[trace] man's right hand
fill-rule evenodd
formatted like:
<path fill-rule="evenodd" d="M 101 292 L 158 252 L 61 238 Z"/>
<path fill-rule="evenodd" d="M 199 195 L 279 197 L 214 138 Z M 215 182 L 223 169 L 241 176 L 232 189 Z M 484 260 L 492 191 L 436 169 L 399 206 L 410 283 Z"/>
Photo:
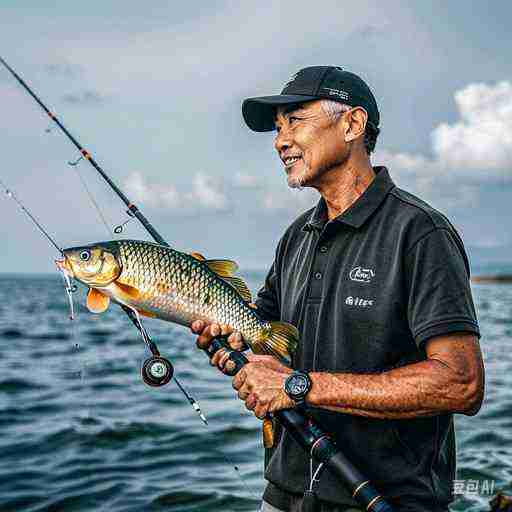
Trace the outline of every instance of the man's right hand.
<path fill-rule="evenodd" d="M 231 327 L 225 324 L 218 324 L 214 323 L 210 324 L 200 320 L 192 322 L 191 329 L 192 332 L 199 335 L 196 340 L 196 344 L 198 348 L 203 350 L 209 347 L 214 337 L 221 335 L 229 335 L 227 341 L 232 350 L 244 351 L 248 347 L 244 342 L 241 333 L 232 329 Z M 217 366 L 225 374 L 224 366 L 229 356 L 225 350 L 221 349 L 213 356 L 210 362 L 213 366 Z"/>

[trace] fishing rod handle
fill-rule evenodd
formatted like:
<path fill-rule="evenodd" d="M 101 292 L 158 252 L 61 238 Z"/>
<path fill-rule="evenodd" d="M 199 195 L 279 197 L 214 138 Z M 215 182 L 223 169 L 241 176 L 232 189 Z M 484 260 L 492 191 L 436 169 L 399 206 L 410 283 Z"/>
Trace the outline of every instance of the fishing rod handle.
<path fill-rule="evenodd" d="M 215 337 L 209 346 L 205 351 L 211 359 L 219 350 L 223 349 L 230 355 L 224 366 L 224 373 L 230 376 L 235 376 L 238 372 L 248 361 L 247 357 L 241 352 L 231 349 L 227 341 L 227 335 L 221 335 L 216 337 Z"/>
<path fill-rule="evenodd" d="M 305 411 L 294 409 L 276 411 L 274 415 L 300 446 L 316 460 L 325 464 L 328 470 L 341 480 L 345 482 L 351 491 L 354 499 L 369 512 L 393 512 L 390 506 L 373 486 L 345 456 L 336 446 L 330 437 Z M 223 349 L 229 353 L 229 357 L 224 366 L 224 373 L 233 376 L 249 361 L 243 353 L 231 349 L 227 341 L 228 335 L 219 335 L 214 338 L 209 346 L 205 351 L 211 359 L 216 352 Z"/>

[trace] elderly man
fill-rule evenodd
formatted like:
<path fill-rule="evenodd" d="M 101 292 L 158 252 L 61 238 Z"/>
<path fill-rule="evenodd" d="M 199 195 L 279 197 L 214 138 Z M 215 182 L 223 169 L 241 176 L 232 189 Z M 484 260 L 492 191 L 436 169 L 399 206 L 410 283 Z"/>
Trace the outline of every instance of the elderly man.
<path fill-rule="evenodd" d="M 373 94 L 361 77 L 337 67 L 318 66 L 301 69 L 287 84 L 280 95 L 246 99 L 243 105 L 244 120 L 253 131 L 276 130 L 275 147 L 284 166 L 289 187 L 313 187 L 322 195 L 317 205 L 297 218 L 279 241 L 274 261 L 256 301 L 259 313 L 266 319 L 287 321 L 298 327 L 301 338 L 292 362 L 293 371 L 269 356 L 249 356 L 250 361 L 232 381 L 239 396 L 258 418 L 282 408 L 304 407 L 327 429 L 348 457 L 400 511 L 447 511 L 455 472 L 455 445 L 453 413 L 475 415 L 483 402 L 484 372 L 478 340 L 480 335 L 469 283 L 469 266 L 461 238 L 446 217 L 415 196 L 395 186 L 386 167 L 372 167 L 369 159 L 379 132 L 379 111 Z M 304 490 L 312 488 L 317 496 L 313 510 L 330 511 L 359 510 L 346 489 L 326 471 L 312 478 L 309 458 L 286 432 L 281 430 L 267 462 L 265 474 L 268 484 L 263 497 L 262 511 L 301 511 Z M 192 327 L 204 349 L 216 334 L 230 332 L 229 326 L 205 325 L 198 320 Z M 237 332 L 228 337 L 232 348 L 241 349 L 241 337 Z M 212 361 L 222 369 L 227 356 L 219 354 Z"/>

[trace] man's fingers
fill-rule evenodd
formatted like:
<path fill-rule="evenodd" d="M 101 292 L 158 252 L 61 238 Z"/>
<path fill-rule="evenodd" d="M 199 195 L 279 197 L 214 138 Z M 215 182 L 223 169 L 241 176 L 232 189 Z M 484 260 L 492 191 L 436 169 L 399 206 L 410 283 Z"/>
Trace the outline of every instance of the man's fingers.
<path fill-rule="evenodd" d="M 252 392 L 250 395 L 249 393 L 245 400 L 245 405 L 248 410 L 254 410 L 257 404 L 257 400 L 255 395 Z M 239 396 L 240 396 L 240 392 L 239 391 Z M 244 399 L 241 397 L 239 398 L 241 398 Z"/>
<path fill-rule="evenodd" d="M 200 334 L 204 328 L 205 326 L 204 322 L 200 320 L 195 320 L 191 325 L 191 331 L 196 334 Z"/>
<path fill-rule="evenodd" d="M 240 351 L 244 349 L 245 348 L 245 344 L 241 333 L 237 331 L 236 331 L 231 334 L 230 335 L 227 340 L 229 345 L 233 350 Z"/>
<path fill-rule="evenodd" d="M 218 336 L 221 332 L 221 327 L 217 324 L 210 324 L 205 327 L 197 339 L 196 343 L 199 348 L 204 349 L 208 347 L 212 341 L 213 337 Z"/>

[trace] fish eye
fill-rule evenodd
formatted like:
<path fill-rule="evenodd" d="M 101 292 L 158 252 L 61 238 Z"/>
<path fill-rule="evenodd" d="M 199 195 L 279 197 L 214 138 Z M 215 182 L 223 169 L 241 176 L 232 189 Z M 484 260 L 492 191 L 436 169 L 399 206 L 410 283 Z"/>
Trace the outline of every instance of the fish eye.
<path fill-rule="evenodd" d="M 83 251 L 79 253 L 81 254 L 79 256 L 82 261 L 87 261 L 90 259 L 91 255 L 90 251 L 86 250 Z"/>

